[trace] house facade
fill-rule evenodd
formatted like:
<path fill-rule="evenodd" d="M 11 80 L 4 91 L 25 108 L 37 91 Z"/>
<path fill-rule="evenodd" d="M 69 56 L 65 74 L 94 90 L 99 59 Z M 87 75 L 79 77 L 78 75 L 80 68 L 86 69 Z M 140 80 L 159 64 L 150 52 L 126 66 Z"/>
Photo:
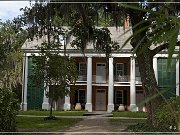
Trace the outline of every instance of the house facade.
<path fill-rule="evenodd" d="M 66 96 L 63 98 L 58 100 L 54 105 L 54 110 L 66 110 L 75 109 L 77 103 L 80 103 L 82 109 L 88 110 L 88 112 L 97 111 L 104 111 L 111 112 L 118 109 L 121 105 L 126 111 L 146 111 L 146 105 L 144 101 L 144 92 L 141 81 L 138 64 L 135 57 L 132 53 L 130 42 L 122 49 L 117 51 L 112 52 L 110 57 L 108 58 L 102 53 L 96 52 L 91 44 L 87 46 L 85 54 L 71 47 L 70 42 L 73 40 L 71 36 L 66 44 L 66 53 L 76 61 L 79 74 L 78 80 L 76 81 L 75 86 L 71 86 L 76 88 L 75 94 Z M 43 88 L 37 88 L 33 86 L 31 81 L 29 77 L 32 72 L 32 54 L 37 54 L 36 46 L 41 44 L 42 42 L 46 40 L 46 36 L 45 38 L 40 40 L 26 41 L 21 49 L 24 51 L 23 78 L 22 101 L 21 108 L 25 111 L 31 109 L 49 109 L 49 100 L 46 96 Z M 155 74 L 159 87 L 163 89 L 167 89 L 166 96 L 174 96 L 179 95 L 179 59 L 173 59 L 171 68 L 167 69 L 168 65 L 167 58 L 168 56 L 165 50 L 160 53 L 155 55 L 153 59 L 153 65 Z M 113 27 L 108 27 L 112 35 L 111 36 L 112 40 L 118 42 L 121 46 L 131 34 L 131 30 L 125 34 L 123 33 L 125 32 L 122 27 L 117 28 Z M 62 56 L 64 53 L 64 49 L 62 46 Z M 175 58 L 178 54 L 174 54 L 173 57 Z M 51 87 L 47 88 L 50 92 Z"/>

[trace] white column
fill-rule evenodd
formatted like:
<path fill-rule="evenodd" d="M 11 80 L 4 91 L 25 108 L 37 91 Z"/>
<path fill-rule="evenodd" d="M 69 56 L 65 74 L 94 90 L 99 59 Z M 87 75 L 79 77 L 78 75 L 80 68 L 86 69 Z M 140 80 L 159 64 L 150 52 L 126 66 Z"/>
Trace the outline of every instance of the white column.
<path fill-rule="evenodd" d="M 177 59 L 176 64 L 176 95 L 179 96 L 179 86 L 180 88 L 179 83 L 179 59 Z"/>
<path fill-rule="evenodd" d="M 113 74 L 114 76 L 113 71 L 113 58 L 109 58 L 109 79 L 108 94 L 108 104 L 107 108 L 108 112 L 112 112 L 114 109 L 114 102 L 113 104 L 114 96 L 114 78 Z"/>
<path fill-rule="evenodd" d="M 155 77 L 158 84 L 158 76 L 157 63 L 157 57 L 154 57 L 153 60 L 153 66 Z"/>
<path fill-rule="evenodd" d="M 23 74 L 22 83 L 23 81 L 22 86 L 22 99 L 21 108 L 23 111 L 27 111 L 27 89 L 28 75 L 28 57 L 26 53 L 25 52 L 23 59 Z"/>
<path fill-rule="evenodd" d="M 133 111 L 137 111 L 136 100 L 136 88 L 135 73 L 135 58 L 133 57 L 131 57 L 131 69 L 130 67 L 131 71 L 131 75 L 130 90 L 130 110 Z"/>
<path fill-rule="evenodd" d="M 43 100 L 42 109 L 47 110 L 49 110 L 49 99 L 46 95 L 47 92 L 49 92 L 49 85 L 46 89 L 45 91 L 44 89 L 44 95 Z"/>
<path fill-rule="evenodd" d="M 66 111 L 67 110 L 71 110 L 70 97 L 69 95 L 70 91 L 70 82 L 67 78 L 66 81 L 68 85 L 67 84 L 66 88 L 68 92 L 68 93 L 65 97 L 64 110 Z"/>
<path fill-rule="evenodd" d="M 88 112 L 92 112 L 92 57 L 89 56 L 87 59 L 87 101 L 85 107 L 86 110 L 88 110 Z"/>
<path fill-rule="evenodd" d="M 69 94 L 65 96 L 64 110 L 66 111 L 67 110 L 71 110 L 70 98 Z M 67 88 L 70 93 L 70 86 L 67 87 Z"/>
<path fill-rule="evenodd" d="M 68 94 L 67 96 L 65 96 L 64 111 L 65 110 L 66 111 L 67 110 L 71 110 L 70 97 Z"/>

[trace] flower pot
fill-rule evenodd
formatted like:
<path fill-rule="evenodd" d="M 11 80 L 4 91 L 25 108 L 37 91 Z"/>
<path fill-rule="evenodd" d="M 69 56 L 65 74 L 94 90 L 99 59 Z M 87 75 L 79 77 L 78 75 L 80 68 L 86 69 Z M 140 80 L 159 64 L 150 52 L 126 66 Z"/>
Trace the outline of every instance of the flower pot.
<path fill-rule="evenodd" d="M 143 107 L 143 112 L 147 112 L 147 108 L 145 107 Z"/>
<path fill-rule="evenodd" d="M 75 110 L 81 110 L 81 104 L 80 103 L 76 103 Z"/>
<path fill-rule="evenodd" d="M 120 104 L 118 110 L 121 111 L 125 111 L 125 108 L 123 104 Z"/>

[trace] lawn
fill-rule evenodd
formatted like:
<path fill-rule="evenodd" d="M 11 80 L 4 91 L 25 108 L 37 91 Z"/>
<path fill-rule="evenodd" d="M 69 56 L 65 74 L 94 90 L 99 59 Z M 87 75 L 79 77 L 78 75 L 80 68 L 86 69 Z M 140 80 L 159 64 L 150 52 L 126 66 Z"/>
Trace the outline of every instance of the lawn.
<path fill-rule="evenodd" d="M 53 115 L 56 116 L 83 116 L 83 114 L 87 111 L 53 111 Z M 34 110 L 30 110 L 28 111 L 21 111 L 20 110 L 19 115 L 29 115 L 44 116 L 48 116 L 49 115 L 49 111 L 40 111 Z"/>
<path fill-rule="evenodd" d="M 121 119 L 111 118 L 113 119 L 109 119 L 109 123 L 114 127 L 113 132 L 127 132 L 132 131 L 128 129 L 130 128 L 128 127 L 133 126 L 139 123 L 144 123 L 145 121 L 145 119 Z"/>
<path fill-rule="evenodd" d="M 28 117 L 18 116 L 17 119 L 17 130 L 20 131 L 37 132 L 42 132 L 55 131 L 59 131 L 63 129 L 63 130 L 68 127 L 69 127 L 78 122 L 82 120 L 83 119 L 75 118 L 59 118 L 56 120 L 44 120 L 44 118 L 40 117 L 42 118 L 36 117 Z"/>
<path fill-rule="evenodd" d="M 109 122 L 113 125 L 121 126 L 124 125 L 122 126 L 136 125 L 138 123 L 143 123 L 147 120 L 143 119 L 110 119 Z"/>
<path fill-rule="evenodd" d="M 117 112 L 112 112 L 114 118 L 115 117 L 123 117 L 136 118 L 146 118 L 147 117 L 147 113 L 143 112 L 131 112 L 127 111 L 121 112 L 115 111 Z"/>

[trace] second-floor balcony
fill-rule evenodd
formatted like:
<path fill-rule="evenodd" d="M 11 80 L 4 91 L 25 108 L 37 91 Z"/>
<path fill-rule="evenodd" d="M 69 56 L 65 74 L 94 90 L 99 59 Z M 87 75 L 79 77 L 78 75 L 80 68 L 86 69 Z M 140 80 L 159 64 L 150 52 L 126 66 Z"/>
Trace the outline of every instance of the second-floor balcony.
<path fill-rule="evenodd" d="M 129 82 L 129 76 L 128 75 L 118 76 L 115 75 L 114 77 L 114 81 L 117 82 Z"/>
<path fill-rule="evenodd" d="M 108 83 L 108 77 L 104 76 L 92 75 L 92 82 L 95 83 Z M 129 75 L 126 75 L 122 76 L 114 76 L 114 82 L 117 83 L 123 83 L 130 82 L 130 76 Z M 77 81 L 78 82 L 86 82 L 87 80 L 87 76 L 85 75 L 79 75 Z M 141 79 L 141 77 L 137 77 L 136 75 L 136 84 L 142 84 Z"/>
<path fill-rule="evenodd" d="M 79 75 L 77 81 L 78 82 L 83 82 L 87 81 L 87 75 Z"/>
<path fill-rule="evenodd" d="M 92 78 L 92 82 L 95 83 L 107 83 L 107 79 L 106 76 L 102 75 L 93 75 Z"/>

